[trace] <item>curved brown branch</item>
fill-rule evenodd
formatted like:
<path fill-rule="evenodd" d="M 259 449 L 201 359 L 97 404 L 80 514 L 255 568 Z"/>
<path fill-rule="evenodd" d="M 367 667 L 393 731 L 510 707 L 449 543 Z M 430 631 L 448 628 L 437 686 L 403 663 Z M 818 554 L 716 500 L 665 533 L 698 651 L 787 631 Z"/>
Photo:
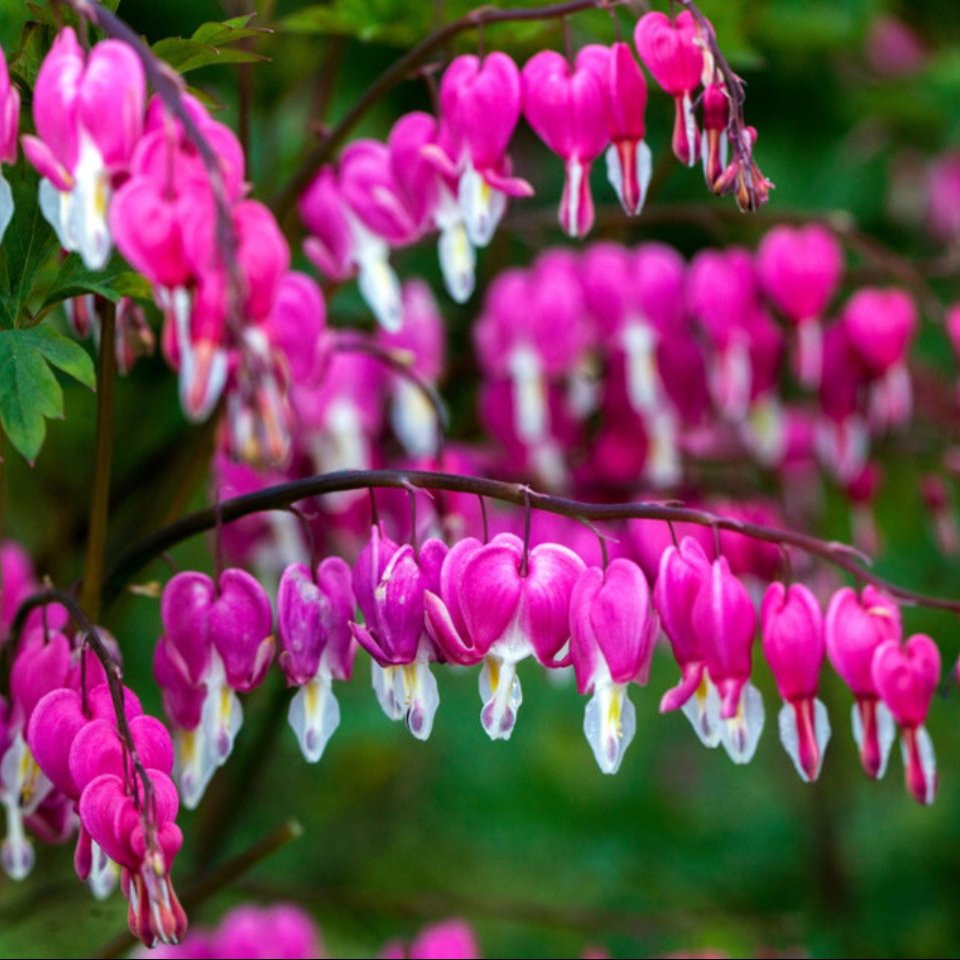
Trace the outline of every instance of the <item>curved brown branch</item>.
<path fill-rule="evenodd" d="M 881 588 L 904 602 L 960 613 L 960 600 L 916 593 L 882 578 L 868 569 L 869 560 L 852 546 L 802 533 L 729 518 L 701 509 L 646 501 L 611 504 L 590 503 L 538 492 L 522 484 L 429 471 L 382 470 L 354 470 L 323 474 L 278 485 L 222 502 L 215 508 L 197 511 L 152 534 L 123 554 L 114 565 L 104 587 L 105 599 L 115 598 L 125 584 L 145 563 L 184 540 L 215 527 L 218 512 L 225 523 L 265 510 L 285 509 L 300 500 L 343 491 L 378 487 L 406 489 L 410 487 L 472 494 L 522 506 L 528 503 L 532 508 L 577 519 L 603 522 L 631 519 L 650 519 L 673 523 L 689 523 L 742 534 L 761 541 L 794 547 L 844 570 L 864 582 Z"/>

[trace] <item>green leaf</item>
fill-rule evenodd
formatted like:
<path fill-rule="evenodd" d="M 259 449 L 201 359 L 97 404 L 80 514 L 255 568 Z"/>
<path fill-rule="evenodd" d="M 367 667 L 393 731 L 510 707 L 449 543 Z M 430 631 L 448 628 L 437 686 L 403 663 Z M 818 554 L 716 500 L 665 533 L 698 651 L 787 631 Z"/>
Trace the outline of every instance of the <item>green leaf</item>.
<path fill-rule="evenodd" d="M 247 26 L 256 14 L 251 13 L 221 22 L 208 22 L 203 24 L 194 31 L 191 39 L 216 47 L 220 47 L 232 44 L 244 39 L 270 33 L 269 28 L 251 27 Z"/>
<path fill-rule="evenodd" d="M 24 315 L 39 272 L 58 248 L 58 242 L 52 229 L 40 212 L 37 193 L 39 180 L 35 173 L 23 163 L 8 171 L 15 205 L 13 218 L 4 237 L 2 246 L 3 262 L 5 269 L 0 294 L 0 326 L 9 328 L 23 325 Z"/>
<path fill-rule="evenodd" d="M 430 30 L 433 15 L 431 4 L 411 3 L 407 0 L 334 0 L 333 3 L 310 6 L 284 17 L 280 22 L 280 29 L 287 32 L 325 35 L 334 34 L 354 37 L 365 42 L 374 41 L 397 45 L 410 44 Z"/>
<path fill-rule="evenodd" d="M 139 274 L 133 272 L 122 258 L 116 253 L 104 269 L 93 272 L 85 267 L 80 257 L 73 253 L 64 260 L 44 301 L 44 307 L 70 298 L 91 293 L 115 302 L 122 296 L 132 296 L 142 299 L 150 299 L 152 295 L 149 282 Z"/>
<path fill-rule="evenodd" d="M 29 328 L 0 331 L 0 423 L 14 447 L 32 464 L 42 447 L 46 429 L 45 418 L 63 416 L 63 391 L 49 366 L 52 365 L 91 389 L 95 388 L 95 372 L 90 356 L 76 343 L 45 324 Z"/>
<path fill-rule="evenodd" d="M 153 51 L 182 74 L 202 67 L 215 64 L 257 62 L 269 59 L 245 47 L 235 46 L 240 42 L 271 31 L 247 25 L 255 14 L 249 14 L 218 22 L 208 22 L 201 25 L 190 38 L 166 38 L 153 45 Z"/>
<path fill-rule="evenodd" d="M 153 52 L 182 74 L 208 65 L 230 63 L 261 62 L 269 59 L 250 50 L 229 47 L 219 48 L 191 39 L 179 38 L 167 38 L 152 45 Z"/>

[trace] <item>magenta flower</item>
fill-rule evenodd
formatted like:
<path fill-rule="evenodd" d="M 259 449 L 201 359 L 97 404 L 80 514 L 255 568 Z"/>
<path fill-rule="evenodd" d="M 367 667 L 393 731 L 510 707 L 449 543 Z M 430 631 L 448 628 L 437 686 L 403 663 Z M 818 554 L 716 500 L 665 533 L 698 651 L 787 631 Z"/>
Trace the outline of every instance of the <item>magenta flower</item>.
<path fill-rule="evenodd" d="M 668 546 L 662 553 L 654 589 L 653 599 L 660 621 L 681 671 L 680 683 L 663 695 L 660 704 L 660 713 L 682 708 L 702 742 L 709 747 L 716 747 L 721 739 L 719 698 L 715 686 L 706 672 L 707 652 L 703 638 L 695 628 L 693 621 L 693 607 L 702 583 L 710 576 L 710 561 L 700 543 L 692 537 L 685 535 L 678 546 Z"/>
<path fill-rule="evenodd" d="M 730 109 L 730 98 L 724 83 L 715 81 L 706 85 L 702 96 L 703 110 L 703 127 L 700 150 L 706 184 L 712 190 L 721 179 L 727 166 L 729 144 L 728 129 Z"/>
<path fill-rule="evenodd" d="M 928 805 L 933 802 L 937 787 L 936 762 L 932 743 L 924 723 L 939 682 L 941 663 L 938 647 L 929 636 L 918 634 L 911 637 L 902 645 L 898 639 L 887 639 L 876 648 L 871 667 L 871 675 L 875 688 L 900 728 L 901 743 L 907 788 L 919 803 Z"/>
<path fill-rule="evenodd" d="M 20 95 L 18 89 L 11 84 L 5 54 L 0 49 L 0 242 L 14 213 L 12 189 L 2 174 L 2 164 L 15 164 L 17 159 L 17 144 L 20 110 Z"/>
<path fill-rule="evenodd" d="M 163 693 L 165 709 L 175 725 L 178 763 L 177 777 L 186 807 L 196 807 L 214 771 L 228 759 L 244 716 L 236 692 L 248 692 L 262 681 L 273 656 L 272 611 L 266 592 L 250 574 L 238 569 L 225 569 L 216 583 L 202 573 L 186 572 L 171 578 L 164 590 L 161 607 L 164 630 L 156 649 L 153 671 Z"/>
<path fill-rule="evenodd" d="M 726 558 L 721 556 L 712 563 L 709 574 L 701 580 L 690 619 L 693 630 L 701 639 L 706 655 L 706 665 L 720 698 L 720 717 L 724 722 L 722 733 L 724 746 L 733 761 L 741 764 L 749 762 L 755 751 L 764 723 L 763 701 L 758 690 L 750 682 L 752 650 L 757 624 L 756 612 L 746 588 L 731 572 Z"/>
<path fill-rule="evenodd" d="M 545 439 L 550 431 L 549 382 L 572 374 L 587 352 L 590 333 L 586 320 L 577 260 L 563 252 L 551 251 L 539 257 L 532 271 L 508 270 L 500 274 L 490 288 L 484 303 L 484 312 L 473 328 L 474 343 L 482 370 L 488 377 L 509 379 L 512 387 L 515 433 L 520 440 L 532 445 Z"/>
<path fill-rule="evenodd" d="M 39 806 L 51 793 L 53 786 L 36 762 L 27 743 L 27 729 L 37 703 L 50 691 L 67 685 L 73 660 L 70 642 L 61 632 L 33 628 L 22 635 L 10 673 L 10 699 L 5 711 L 5 721 L 0 740 L 0 800 L 6 817 L 6 835 L 0 847 L 0 866 L 13 880 L 22 880 L 31 871 L 34 861 L 33 847 L 25 828 L 25 819 L 33 815 Z"/>
<path fill-rule="evenodd" d="M 842 320 L 850 344 L 869 372 L 871 380 L 868 402 L 871 423 L 880 430 L 908 421 L 912 408 L 912 387 L 907 361 L 910 344 L 918 324 L 917 308 L 912 298 L 906 291 L 895 289 L 883 290 L 864 287 L 852 296 L 845 307 Z"/>
<path fill-rule="evenodd" d="M 766 234 L 759 247 L 757 255 L 758 276 L 766 294 L 780 311 L 796 326 L 797 334 L 796 368 L 798 379 L 807 387 L 815 389 L 819 386 L 823 367 L 823 350 L 821 318 L 836 293 L 842 278 L 844 266 L 843 251 L 833 234 L 826 228 L 816 223 L 804 227 L 776 226 Z"/>
<path fill-rule="evenodd" d="M 878 780 L 883 776 L 895 733 L 890 711 L 883 701 L 875 683 L 872 667 L 877 650 L 885 641 L 901 641 L 902 631 L 899 607 L 891 598 L 871 585 L 866 585 L 859 596 L 850 588 L 843 588 L 834 594 L 828 607 L 824 626 L 827 654 L 833 667 L 850 689 L 856 699 L 852 714 L 853 733 L 860 752 L 861 763 L 868 776 Z"/>
<path fill-rule="evenodd" d="M 326 325 L 326 310 L 322 294 L 315 281 L 303 273 L 290 271 L 281 278 L 271 312 L 263 324 L 271 345 L 281 352 L 288 368 L 291 381 L 304 386 L 318 386 L 326 371 L 333 345 L 333 335 Z"/>
<path fill-rule="evenodd" d="M 145 79 L 142 65 L 133 50 L 123 42 L 107 39 L 95 45 L 87 55 L 79 44 L 72 28 L 67 27 L 58 34 L 38 73 L 33 95 L 33 113 L 37 136 L 25 135 L 22 139 L 24 153 L 41 175 L 40 204 L 45 216 L 54 227 L 65 250 L 78 251 L 88 269 L 101 269 L 110 257 L 111 239 L 107 224 L 108 207 L 115 177 L 125 172 L 142 131 L 145 100 Z"/>
<path fill-rule="evenodd" d="M 609 48 L 598 45 L 587 45 L 578 54 L 577 63 L 594 72 L 604 93 L 607 115 L 607 133 L 610 144 L 605 154 L 607 175 L 627 215 L 636 215 L 641 211 L 652 172 L 652 154 L 644 140 L 647 87 L 643 72 L 626 42 L 618 41 Z"/>
<path fill-rule="evenodd" d="M 869 436 L 867 424 L 862 413 L 861 395 L 866 388 L 867 376 L 864 366 L 852 347 L 844 324 L 837 324 L 827 330 L 824 337 L 823 370 L 819 399 L 822 415 L 816 424 L 815 443 L 818 457 L 822 465 L 842 483 L 849 483 L 862 473 L 869 456 Z"/>
<path fill-rule="evenodd" d="M 609 774 L 617 772 L 625 752 L 635 735 L 636 721 L 635 710 L 627 695 L 626 685 L 632 681 L 646 685 L 657 631 L 657 618 L 651 607 L 649 589 L 641 568 L 626 558 L 616 558 L 604 570 L 590 566 L 581 573 L 572 591 L 570 602 L 571 657 L 580 694 L 594 693 L 585 711 L 584 730 L 600 769 Z"/>
<path fill-rule="evenodd" d="M 67 687 L 49 691 L 35 707 L 27 733 L 28 743 L 44 773 L 68 797 L 74 800 L 82 827 L 74 863 L 82 880 L 109 873 L 111 862 L 121 868 L 123 889 L 129 900 L 128 920 L 131 931 L 147 945 L 179 942 L 185 932 L 186 918 L 171 884 L 170 870 L 183 838 L 175 822 L 178 806 L 177 791 L 169 775 L 175 759 L 170 735 L 158 720 L 144 714 L 136 696 L 123 687 L 124 711 L 140 767 L 135 769 L 117 731 L 111 692 L 105 684 L 91 689 L 85 698 Z M 149 780 L 150 791 L 147 803 L 147 787 L 141 769 Z"/>
<path fill-rule="evenodd" d="M 803 584 L 794 584 L 787 588 L 779 581 L 770 584 L 764 596 L 761 613 L 763 651 L 774 675 L 778 690 L 785 703 L 778 717 L 781 741 L 794 763 L 801 778 L 809 782 L 818 778 L 831 731 L 825 705 L 816 697 L 820 670 L 825 654 L 822 613 L 818 602 L 812 592 Z"/>
<path fill-rule="evenodd" d="M 316 385 L 294 385 L 291 391 L 291 401 L 301 427 L 299 441 L 310 458 L 317 473 L 348 469 L 367 469 L 373 465 L 374 441 L 382 427 L 385 377 L 383 366 L 370 356 L 351 352 L 332 352 L 324 375 Z M 341 510 L 366 495 L 361 490 L 341 493 L 325 498 L 326 506 Z"/>
<path fill-rule="evenodd" d="M 422 231 L 432 227 L 439 231 L 438 253 L 441 270 L 448 293 L 458 303 L 465 303 L 472 294 L 475 284 L 476 255 L 468 230 L 464 212 L 456 198 L 457 185 L 456 176 L 445 165 L 449 160 L 443 150 L 445 129 L 439 125 L 434 117 L 422 112 L 412 112 L 401 117 L 392 127 L 387 143 L 390 153 L 392 170 L 400 191 L 418 229 Z M 438 167 L 437 155 L 445 162 Z"/>
<path fill-rule="evenodd" d="M 350 678 L 357 647 L 350 633 L 349 622 L 355 614 L 350 567 L 340 557 L 331 557 L 320 563 L 314 572 L 304 564 L 291 564 L 284 570 L 278 589 L 277 616 L 280 651 L 278 662 L 289 684 L 298 687 L 288 712 L 289 723 L 296 734 L 303 754 L 309 762 L 317 762 L 340 720 L 339 706 L 332 692 L 332 679 L 346 680 Z"/>
<path fill-rule="evenodd" d="M 496 50 L 482 58 L 472 55 L 462 55 L 453 59 L 445 71 L 440 86 L 441 134 L 436 147 L 427 151 L 442 174 L 457 183 L 457 199 L 470 242 L 477 247 L 486 247 L 506 209 L 507 196 L 531 196 L 534 190 L 527 182 L 511 175 L 511 164 L 506 152 L 521 115 L 521 77 L 517 66 L 507 54 Z"/>
<path fill-rule="evenodd" d="M 672 143 L 674 155 L 687 166 L 693 166 L 698 156 L 699 140 L 692 102 L 692 93 L 700 85 L 704 64 L 703 49 L 698 36 L 698 29 L 692 14 L 685 9 L 673 21 L 661 12 L 651 12 L 644 15 L 636 25 L 634 40 L 641 60 L 661 87 L 674 98 L 676 108 Z"/>
<path fill-rule="evenodd" d="M 690 307 L 705 331 L 713 347 L 713 356 L 708 368 L 710 392 L 719 411 L 725 418 L 737 422 L 742 421 L 748 413 L 752 391 L 752 369 L 750 361 L 750 325 L 757 306 L 758 294 L 752 255 L 743 248 L 730 248 L 725 251 L 704 250 L 693 259 L 688 276 L 687 294 Z"/>
<path fill-rule="evenodd" d="M 483 663 L 479 683 L 482 702 L 481 723 L 491 739 L 510 739 L 523 696 L 516 670 L 517 664 L 532 654 L 544 666 L 556 666 L 558 654 L 570 635 L 570 595 L 585 564 L 571 549 L 547 542 L 527 550 L 518 536 L 504 532 L 485 545 L 472 538 L 463 539 L 448 552 L 441 569 L 439 587 L 424 594 L 427 629 L 446 658 L 461 664 Z"/>
<path fill-rule="evenodd" d="M 464 920 L 450 919 L 423 928 L 415 939 L 408 947 L 400 941 L 394 941 L 384 945 L 379 954 L 380 960 L 477 960 L 481 955 L 474 931 Z"/>
<path fill-rule="evenodd" d="M 418 235 L 418 226 L 406 204 L 393 170 L 390 152 L 386 145 L 372 140 L 357 140 L 344 151 L 337 171 L 323 166 L 300 199 L 300 215 L 310 235 L 304 243 L 304 252 L 319 269 L 335 280 L 347 279 L 356 273 L 360 292 L 380 325 L 391 330 L 399 329 L 403 322 L 399 280 L 389 263 L 390 247 L 409 243 Z"/>
<path fill-rule="evenodd" d="M 421 280 L 410 280 L 403 285 L 404 326 L 397 332 L 378 331 L 377 341 L 429 384 L 435 385 L 443 373 L 446 333 L 442 318 L 429 286 Z M 436 457 L 439 431 L 436 412 L 422 388 L 408 377 L 397 374 L 390 378 L 391 399 L 390 420 L 394 431 L 409 456 L 416 458 Z"/>
<path fill-rule="evenodd" d="M 589 63 L 595 60 L 592 53 L 581 51 L 573 68 L 565 57 L 556 51 L 544 50 L 532 57 L 523 68 L 523 102 L 526 119 L 542 141 L 565 161 L 566 178 L 559 214 L 560 225 L 570 237 L 584 237 L 593 225 L 594 209 L 589 180 L 591 164 L 609 144 L 607 91 Z"/>
<path fill-rule="evenodd" d="M 292 905 L 278 904 L 270 907 L 259 907 L 251 905 L 236 907 L 225 916 L 218 927 L 209 934 L 208 947 L 210 957 L 235 958 L 249 957 L 253 960 L 264 955 L 264 947 L 268 946 L 270 954 L 278 960 L 309 960 L 323 956 L 319 930 L 313 920 L 301 909 Z"/>
<path fill-rule="evenodd" d="M 425 629 L 424 610 L 424 592 L 439 590 L 441 565 L 447 552 L 446 545 L 435 539 L 428 540 L 417 552 L 412 545 L 399 546 L 384 536 L 375 525 L 368 543 L 360 553 L 353 570 L 353 590 L 364 619 L 364 623 L 350 623 L 350 630 L 357 641 L 373 657 L 372 672 L 373 686 L 384 713 L 391 719 L 404 719 L 409 730 L 418 739 L 425 740 L 429 737 L 439 700 L 436 681 L 429 669 L 429 661 L 438 659 L 438 652 Z"/>

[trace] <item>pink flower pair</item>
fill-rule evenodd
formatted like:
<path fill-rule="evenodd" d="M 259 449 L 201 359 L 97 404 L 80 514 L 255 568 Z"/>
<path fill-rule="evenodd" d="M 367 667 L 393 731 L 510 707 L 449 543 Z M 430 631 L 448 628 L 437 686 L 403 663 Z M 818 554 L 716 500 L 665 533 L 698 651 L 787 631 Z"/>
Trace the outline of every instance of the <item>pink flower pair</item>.
<path fill-rule="evenodd" d="M 236 693 L 249 691 L 261 683 L 274 654 L 273 617 L 270 601 L 261 584 L 249 574 L 239 569 L 226 569 L 215 582 L 202 573 L 186 572 L 174 576 L 164 588 L 161 609 L 164 633 L 158 641 L 154 658 L 154 675 L 162 691 L 165 709 L 174 726 L 177 751 L 177 778 L 186 807 L 195 808 L 216 769 L 228 759 L 244 716 Z"/>

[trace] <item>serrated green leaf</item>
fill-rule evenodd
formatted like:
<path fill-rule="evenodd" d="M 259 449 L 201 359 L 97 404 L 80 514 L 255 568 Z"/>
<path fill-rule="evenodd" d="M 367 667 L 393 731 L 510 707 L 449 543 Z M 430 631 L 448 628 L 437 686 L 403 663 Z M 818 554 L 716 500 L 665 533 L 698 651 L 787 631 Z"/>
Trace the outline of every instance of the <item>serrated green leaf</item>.
<path fill-rule="evenodd" d="M 8 172 L 15 205 L 13 218 L 5 234 L 2 246 L 4 272 L 0 289 L 0 326 L 13 327 L 22 324 L 24 312 L 33 291 L 38 272 L 59 247 L 55 234 L 40 212 L 37 193 L 39 180 L 35 173 L 24 164 L 19 164 Z"/>
<path fill-rule="evenodd" d="M 0 331 L 0 423 L 12 444 L 32 464 L 43 445 L 48 417 L 63 417 L 63 396 L 61 387 L 50 368 L 51 364 L 91 389 L 95 386 L 94 366 L 89 356 L 78 344 L 45 325 L 30 328 Z"/>

